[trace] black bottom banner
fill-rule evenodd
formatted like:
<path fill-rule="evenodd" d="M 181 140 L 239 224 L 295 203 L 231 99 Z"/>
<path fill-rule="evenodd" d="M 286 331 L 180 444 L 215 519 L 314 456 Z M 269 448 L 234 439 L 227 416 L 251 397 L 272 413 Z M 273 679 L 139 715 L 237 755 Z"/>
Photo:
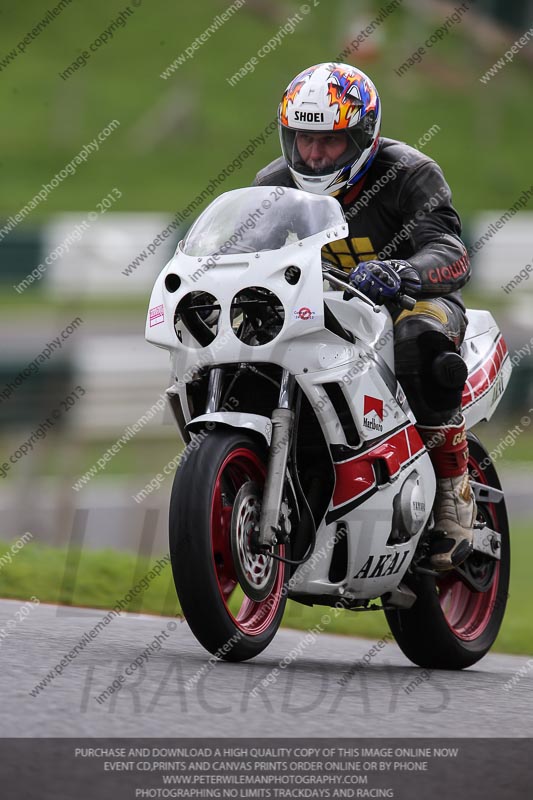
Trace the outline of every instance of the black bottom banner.
<path fill-rule="evenodd" d="M 522 800 L 533 795 L 533 749 L 531 739 L 364 739 L 252 739 L 52 739 L 0 739 L 0 796 L 5 800 L 132 800 L 138 798 L 374 798 L 425 798 L 449 800 Z"/>

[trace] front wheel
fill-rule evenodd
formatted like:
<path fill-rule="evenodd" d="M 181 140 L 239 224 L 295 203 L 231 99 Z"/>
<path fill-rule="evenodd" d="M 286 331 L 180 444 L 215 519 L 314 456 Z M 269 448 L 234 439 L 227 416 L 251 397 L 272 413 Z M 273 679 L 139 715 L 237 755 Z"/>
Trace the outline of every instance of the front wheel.
<path fill-rule="evenodd" d="M 503 498 L 499 503 L 478 502 L 478 521 L 501 534 L 501 560 L 496 560 L 477 552 L 472 553 L 458 571 L 451 570 L 436 578 L 431 576 L 410 574 L 404 580 L 417 595 L 417 599 L 411 609 L 400 611 L 385 611 L 386 617 L 397 643 L 408 658 L 421 667 L 433 669 L 462 669 L 479 661 L 491 648 L 499 631 L 507 602 L 510 571 L 510 539 L 505 502 Z M 468 436 L 469 450 L 469 471 L 473 480 L 501 490 L 496 471 L 487 452 L 477 438 L 471 432 Z M 466 573 L 480 591 L 475 591 L 464 580 L 461 572 Z"/>
<path fill-rule="evenodd" d="M 258 513 L 258 500 L 261 496 L 266 474 L 265 450 L 251 437 L 235 430 L 215 429 L 207 435 L 179 468 L 174 479 L 170 508 L 170 557 L 177 593 L 185 618 L 198 641 L 212 654 L 229 661 L 242 661 L 258 655 L 272 640 L 281 622 L 287 598 L 288 569 L 284 563 L 253 552 L 249 547 L 250 533 Z M 239 577 L 244 573 L 255 586 L 254 599 L 243 592 L 239 584 Z M 282 557 L 285 553 L 285 547 L 281 544 L 276 551 Z"/>

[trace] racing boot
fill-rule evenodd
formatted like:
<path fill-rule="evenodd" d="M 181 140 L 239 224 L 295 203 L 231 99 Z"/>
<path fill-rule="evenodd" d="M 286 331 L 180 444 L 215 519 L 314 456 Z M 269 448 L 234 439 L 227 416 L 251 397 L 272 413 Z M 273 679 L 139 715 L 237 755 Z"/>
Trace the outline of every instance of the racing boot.
<path fill-rule="evenodd" d="M 477 510 L 469 480 L 468 469 L 468 448 L 464 418 L 461 416 L 458 423 L 434 427 L 417 425 L 417 429 L 428 451 L 435 470 L 437 481 L 434 515 L 435 524 L 430 547 L 430 566 L 437 571 L 445 571 L 461 564 L 473 550 L 473 525 L 476 519 Z"/>

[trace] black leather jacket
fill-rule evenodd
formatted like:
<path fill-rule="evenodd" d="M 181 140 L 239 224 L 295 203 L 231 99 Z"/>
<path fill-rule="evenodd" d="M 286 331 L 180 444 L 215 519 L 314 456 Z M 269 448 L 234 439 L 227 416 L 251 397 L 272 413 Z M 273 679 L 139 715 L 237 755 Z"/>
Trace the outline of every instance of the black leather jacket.
<path fill-rule="evenodd" d="M 451 192 L 440 168 L 433 160 L 405 143 L 382 137 L 374 161 L 366 174 L 356 185 L 337 198 L 343 207 L 349 226 L 349 238 L 327 245 L 323 252 L 324 257 L 347 271 L 361 261 L 372 259 L 404 259 L 417 269 L 422 281 L 421 297 L 445 296 L 464 308 L 459 290 L 470 278 L 470 265 L 466 248 L 460 237 L 461 231 L 460 219 L 451 202 Z M 281 157 L 269 164 L 257 174 L 253 185 L 277 185 L 295 187 L 285 160 Z"/>

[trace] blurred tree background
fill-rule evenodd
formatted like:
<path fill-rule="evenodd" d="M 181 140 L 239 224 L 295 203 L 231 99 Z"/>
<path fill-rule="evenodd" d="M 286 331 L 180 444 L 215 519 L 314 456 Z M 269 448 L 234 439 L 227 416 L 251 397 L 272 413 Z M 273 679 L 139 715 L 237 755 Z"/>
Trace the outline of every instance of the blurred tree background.
<path fill-rule="evenodd" d="M 144 0 L 104 46 L 66 80 L 59 77 L 126 7 L 123 2 L 73 2 L 0 72 L 0 99 L 5 112 L 0 132 L 2 191 L 0 211 L 6 217 L 21 206 L 111 120 L 118 119 L 121 127 L 101 148 L 100 154 L 60 186 L 32 215 L 32 222 L 57 210 L 87 210 L 113 185 L 121 186 L 120 211 L 174 211 L 184 206 L 274 117 L 281 94 L 291 78 L 307 65 L 332 59 L 391 2 L 379 0 L 365 2 L 310 0 L 309 11 L 273 52 L 260 60 L 254 71 L 232 86 L 227 82 L 299 9 L 298 2 L 249 0 L 165 81 L 159 75 L 230 5 L 229 0 L 207 0 L 187 7 L 162 0 Z M 435 122 L 442 128 L 426 151 L 442 165 L 462 215 L 483 208 L 508 208 L 524 188 L 525 166 L 529 164 L 533 106 L 527 101 L 530 85 L 531 50 L 525 48 L 486 86 L 478 80 L 527 26 L 531 3 L 477 2 L 427 54 L 422 62 L 400 77 L 393 72 L 460 4 L 404 0 L 347 59 L 371 74 L 383 99 L 383 134 L 414 144 Z M 31 0 L 21 4 L 7 3 L 0 12 L 0 54 L 5 58 L 53 5 Z M 224 191 L 250 182 L 257 169 L 280 154 L 277 133 L 224 184 Z"/>

